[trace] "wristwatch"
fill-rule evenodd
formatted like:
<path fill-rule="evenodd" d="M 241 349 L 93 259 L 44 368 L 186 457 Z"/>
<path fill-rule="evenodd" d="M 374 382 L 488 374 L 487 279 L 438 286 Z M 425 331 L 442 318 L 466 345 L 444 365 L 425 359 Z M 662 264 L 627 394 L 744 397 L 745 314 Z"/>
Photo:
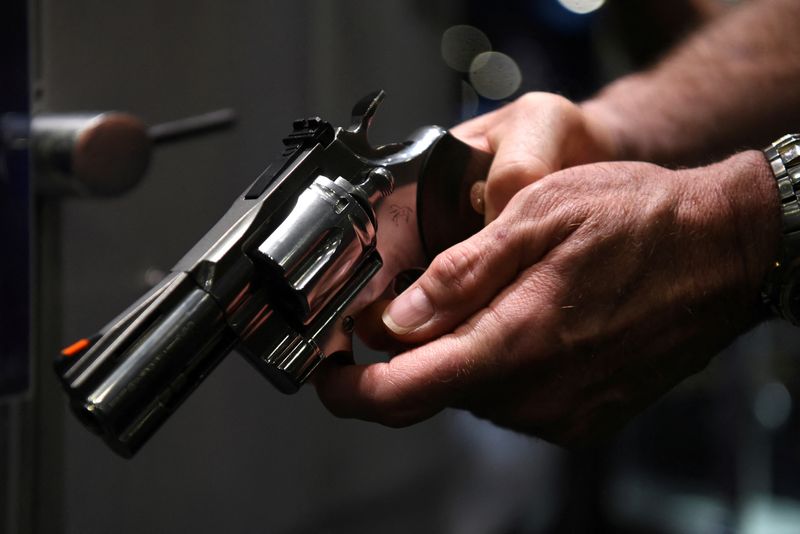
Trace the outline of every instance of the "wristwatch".
<path fill-rule="evenodd" d="M 763 150 L 770 164 L 777 183 L 781 204 L 782 236 L 780 255 L 771 271 L 768 275 L 762 290 L 762 298 L 772 311 L 796 325 L 800 325 L 800 199 L 797 194 L 800 189 L 800 134 L 789 134 L 782 137 Z"/>

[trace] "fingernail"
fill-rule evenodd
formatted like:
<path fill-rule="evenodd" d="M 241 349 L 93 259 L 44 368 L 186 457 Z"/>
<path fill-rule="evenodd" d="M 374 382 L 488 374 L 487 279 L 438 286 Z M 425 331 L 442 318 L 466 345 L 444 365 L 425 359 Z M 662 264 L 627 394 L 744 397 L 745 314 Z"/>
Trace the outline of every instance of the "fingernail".
<path fill-rule="evenodd" d="M 486 181 L 477 181 L 472 186 L 470 190 L 470 202 L 473 209 L 476 213 L 483 215 L 485 212 L 485 189 Z"/>
<path fill-rule="evenodd" d="M 399 296 L 391 302 L 384 312 L 382 318 L 385 325 L 393 332 L 400 335 L 410 332 L 420 327 L 432 318 L 434 310 L 432 305 L 422 289 L 417 286 Z"/>

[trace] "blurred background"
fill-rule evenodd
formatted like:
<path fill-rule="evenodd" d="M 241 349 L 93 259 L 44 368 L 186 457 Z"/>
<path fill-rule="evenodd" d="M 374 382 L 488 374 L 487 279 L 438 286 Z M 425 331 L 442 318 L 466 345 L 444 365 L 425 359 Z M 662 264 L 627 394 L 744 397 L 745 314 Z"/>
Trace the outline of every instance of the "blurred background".
<path fill-rule="evenodd" d="M 352 533 L 393 532 L 472 533 L 756 533 L 797 532 L 800 521 L 800 421 L 792 396 L 799 390 L 798 334 L 784 325 L 764 325 L 742 339 L 602 447 L 570 453 L 533 438 L 517 435 L 452 410 L 408 429 L 394 430 L 328 415 L 309 387 L 290 398 L 279 393 L 236 354 L 229 356 L 133 460 L 119 458 L 73 418 L 52 370 L 52 360 L 61 348 L 99 328 L 161 279 L 276 154 L 294 119 L 318 115 L 338 125 L 347 124 L 352 103 L 377 87 L 389 93 L 375 123 L 377 141 L 397 141 L 422 124 L 450 125 L 503 104 L 528 91 L 554 91 L 580 101 L 615 77 L 652 62 L 689 31 L 734 7 L 735 2 L 716 0 L 461 0 L 356 0 L 113 2 L 94 0 L 8 0 L 0 18 L 0 114 L 3 130 L 0 170 L 0 283 L 5 301 L 0 311 L 0 532 L 77 534 L 189 532 Z M 236 126 L 156 145 L 141 183 L 117 195 L 71 182 L 55 156 L 30 168 L 32 130 L 27 117 L 118 110 L 155 125 L 220 109 L 236 111 Z M 106 177 L 124 190 L 130 173 L 111 164 Z M 134 165 L 145 165 L 138 153 L 127 153 Z"/>

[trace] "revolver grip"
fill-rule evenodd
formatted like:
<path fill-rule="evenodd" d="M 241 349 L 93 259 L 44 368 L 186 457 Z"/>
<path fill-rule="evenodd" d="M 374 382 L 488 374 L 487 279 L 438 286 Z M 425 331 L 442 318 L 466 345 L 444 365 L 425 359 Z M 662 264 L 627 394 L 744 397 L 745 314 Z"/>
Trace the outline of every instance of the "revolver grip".
<path fill-rule="evenodd" d="M 470 196 L 473 185 L 478 181 L 486 180 L 493 158 L 491 154 L 472 147 L 456 138 L 448 132 L 437 141 L 422 169 L 418 180 L 417 191 L 417 213 L 420 236 L 424 251 L 429 261 L 442 251 L 478 232 L 484 226 L 484 217 L 473 208 Z"/>

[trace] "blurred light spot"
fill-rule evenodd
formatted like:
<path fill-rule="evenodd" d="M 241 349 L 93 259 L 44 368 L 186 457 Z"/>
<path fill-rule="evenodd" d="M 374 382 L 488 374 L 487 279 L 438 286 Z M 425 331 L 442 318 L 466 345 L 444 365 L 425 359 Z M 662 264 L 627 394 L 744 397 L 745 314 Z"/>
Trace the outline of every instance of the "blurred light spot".
<path fill-rule="evenodd" d="M 469 78 L 473 86 L 479 95 L 489 99 L 496 100 L 507 98 L 520 88 L 522 79 L 521 72 L 515 61 L 507 55 L 499 52 L 484 52 L 475 57 L 470 67 Z"/>
<path fill-rule="evenodd" d="M 790 416 L 792 408 L 792 399 L 790 394 L 786 387 L 780 382 L 772 382 L 761 387 L 756 396 L 753 409 L 756 418 L 762 426 L 768 429 L 773 430 L 778 428 L 784 424 Z"/>
<path fill-rule="evenodd" d="M 557 0 L 566 9 L 577 14 L 588 14 L 602 7 L 606 0 Z"/>
<path fill-rule="evenodd" d="M 455 70 L 462 72 L 468 72 L 473 59 L 478 55 L 484 52 L 491 50 L 491 44 L 487 36 L 480 29 L 467 25 L 457 25 L 449 28 L 442 34 L 441 49 L 441 54 L 446 64 Z"/>
<path fill-rule="evenodd" d="M 476 91 L 469 83 L 462 81 L 461 84 L 462 93 L 461 104 L 461 120 L 467 120 L 474 117 L 478 114 L 479 104 L 479 97 Z"/>

